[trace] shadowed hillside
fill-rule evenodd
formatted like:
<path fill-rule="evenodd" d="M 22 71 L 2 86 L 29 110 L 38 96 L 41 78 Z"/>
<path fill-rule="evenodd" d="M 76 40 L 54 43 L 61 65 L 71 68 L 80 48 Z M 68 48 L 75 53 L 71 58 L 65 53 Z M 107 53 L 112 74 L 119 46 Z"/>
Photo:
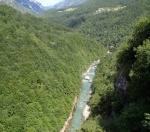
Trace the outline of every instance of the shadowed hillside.
<path fill-rule="evenodd" d="M 150 99 L 150 92 L 149 88 L 150 76 L 150 19 L 143 19 L 138 25 L 134 31 L 132 36 L 118 52 L 116 57 L 115 53 L 112 57 L 107 55 L 107 61 L 103 59 L 103 64 L 99 66 L 93 86 L 94 94 L 93 92 L 92 98 L 90 102 L 91 108 L 92 113 L 90 118 L 84 124 L 81 129 L 81 132 L 93 132 L 97 131 L 102 132 L 100 131 L 115 132 L 150 132 L 150 105 L 149 107 Z M 116 77 L 118 85 L 114 85 L 116 82 Z"/>

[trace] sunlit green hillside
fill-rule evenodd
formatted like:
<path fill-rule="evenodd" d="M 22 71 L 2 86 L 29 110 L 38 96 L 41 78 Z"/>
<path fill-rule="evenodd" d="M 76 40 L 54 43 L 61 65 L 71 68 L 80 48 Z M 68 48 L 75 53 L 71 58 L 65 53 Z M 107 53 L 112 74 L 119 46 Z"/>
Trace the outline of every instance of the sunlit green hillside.
<path fill-rule="evenodd" d="M 94 60 L 100 59 L 101 64 L 97 68 L 95 78 L 92 85 L 92 97 L 89 103 L 91 114 L 87 121 L 85 121 L 80 131 L 85 132 L 99 132 L 103 131 L 112 132 L 150 132 L 150 95 L 149 97 L 150 68 L 150 0 L 87 0 L 84 4 L 70 8 L 62 9 L 52 9 L 43 12 L 36 17 L 28 13 L 23 14 L 6 5 L 0 5 L 0 132 L 59 132 L 63 126 L 71 111 L 72 105 L 75 98 L 80 92 L 82 84 L 82 74 Z M 20 5 L 18 8 L 23 9 Z"/>
<path fill-rule="evenodd" d="M 44 132 L 58 132 L 62 127 L 70 112 L 73 101 L 80 89 L 82 72 L 87 68 L 90 63 L 101 56 L 104 49 L 100 44 L 84 36 L 65 27 L 43 19 L 37 18 L 28 14 L 24 14 L 24 15 L 12 8 L 4 5 L 0 5 L 0 65 L 1 63 L 0 70 L 0 131 L 15 132 L 35 131 Z"/>

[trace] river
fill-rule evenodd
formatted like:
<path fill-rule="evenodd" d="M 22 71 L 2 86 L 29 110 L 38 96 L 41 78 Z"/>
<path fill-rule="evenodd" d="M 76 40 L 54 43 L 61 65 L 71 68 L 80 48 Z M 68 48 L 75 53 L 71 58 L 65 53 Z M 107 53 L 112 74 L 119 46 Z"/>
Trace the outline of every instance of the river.
<path fill-rule="evenodd" d="M 69 127 L 67 131 L 68 132 L 74 132 L 78 131 L 81 127 L 82 124 L 85 119 L 86 118 L 87 118 L 89 114 L 90 112 L 87 111 L 88 104 L 91 94 L 91 88 L 93 79 L 95 75 L 95 73 L 98 63 L 93 63 L 95 64 L 91 65 L 87 72 L 84 75 L 82 80 L 83 84 L 82 82 L 82 87 L 79 98 L 77 104 L 75 112 L 72 119 Z M 84 110 L 84 115 L 87 116 L 87 117 L 85 117 L 83 116 L 83 112 Z"/>

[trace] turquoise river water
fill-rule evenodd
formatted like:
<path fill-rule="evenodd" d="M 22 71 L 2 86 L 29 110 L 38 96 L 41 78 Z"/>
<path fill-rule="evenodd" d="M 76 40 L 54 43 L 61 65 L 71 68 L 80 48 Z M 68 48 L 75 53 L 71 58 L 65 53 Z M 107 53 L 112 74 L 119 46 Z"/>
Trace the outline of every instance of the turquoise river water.
<path fill-rule="evenodd" d="M 92 66 L 88 74 L 83 77 L 82 89 L 81 90 L 77 105 L 76 110 L 73 117 L 72 121 L 69 128 L 68 132 L 75 132 L 79 130 L 83 122 L 83 110 L 86 104 L 88 104 L 88 102 L 90 98 L 90 94 L 92 82 L 93 78 L 94 78 L 97 65 L 93 66 Z M 89 76 L 90 77 L 89 81 L 84 78 L 85 76 Z"/>

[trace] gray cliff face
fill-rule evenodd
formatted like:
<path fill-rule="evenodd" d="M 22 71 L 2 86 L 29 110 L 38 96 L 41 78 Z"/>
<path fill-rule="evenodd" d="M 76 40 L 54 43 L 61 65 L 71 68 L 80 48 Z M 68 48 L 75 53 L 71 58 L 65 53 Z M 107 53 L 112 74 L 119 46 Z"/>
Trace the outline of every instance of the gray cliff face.
<path fill-rule="evenodd" d="M 27 8 L 21 5 L 21 4 L 14 0 L 0 0 L 0 4 L 5 4 L 10 6 L 23 13 L 24 13 L 31 11 Z"/>
<path fill-rule="evenodd" d="M 25 12 L 32 12 L 30 11 L 35 12 L 40 12 L 44 10 L 44 7 L 40 4 L 42 3 L 40 3 L 35 0 L 0 0 L 0 4 L 6 4 L 13 7 L 14 8 L 24 13 Z"/>
<path fill-rule="evenodd" d="M 40 3 L 35 0 L 15 0 L 18 2 L 22 5 L 31 10 L 36 12 L 40 12 L 44 10 L 44 7 L 40 4 L 42 3 Z"/>
<path fill-rule="evenodd" d="M 118 73 L 114 82 L 114 84 L 115 88 L 119 88 L 125 91 L 126 92 L 127 85 L 131 82 L 131 80 L 129 74 L 130 73 L 133 62 L 131 61 L 129 61 L 123 64 L 122 65 L 119 71 L 118 72 Z"/>
<path fill-rule="evenodd" d="M 129 82 L 125 76 L 124 77 L 121 70 L 119 74 L 120 75 L 118 75 L 114 84 L 116 88 L 119 88 L 125 91 L 126 91 L 126 87 Z"/>

